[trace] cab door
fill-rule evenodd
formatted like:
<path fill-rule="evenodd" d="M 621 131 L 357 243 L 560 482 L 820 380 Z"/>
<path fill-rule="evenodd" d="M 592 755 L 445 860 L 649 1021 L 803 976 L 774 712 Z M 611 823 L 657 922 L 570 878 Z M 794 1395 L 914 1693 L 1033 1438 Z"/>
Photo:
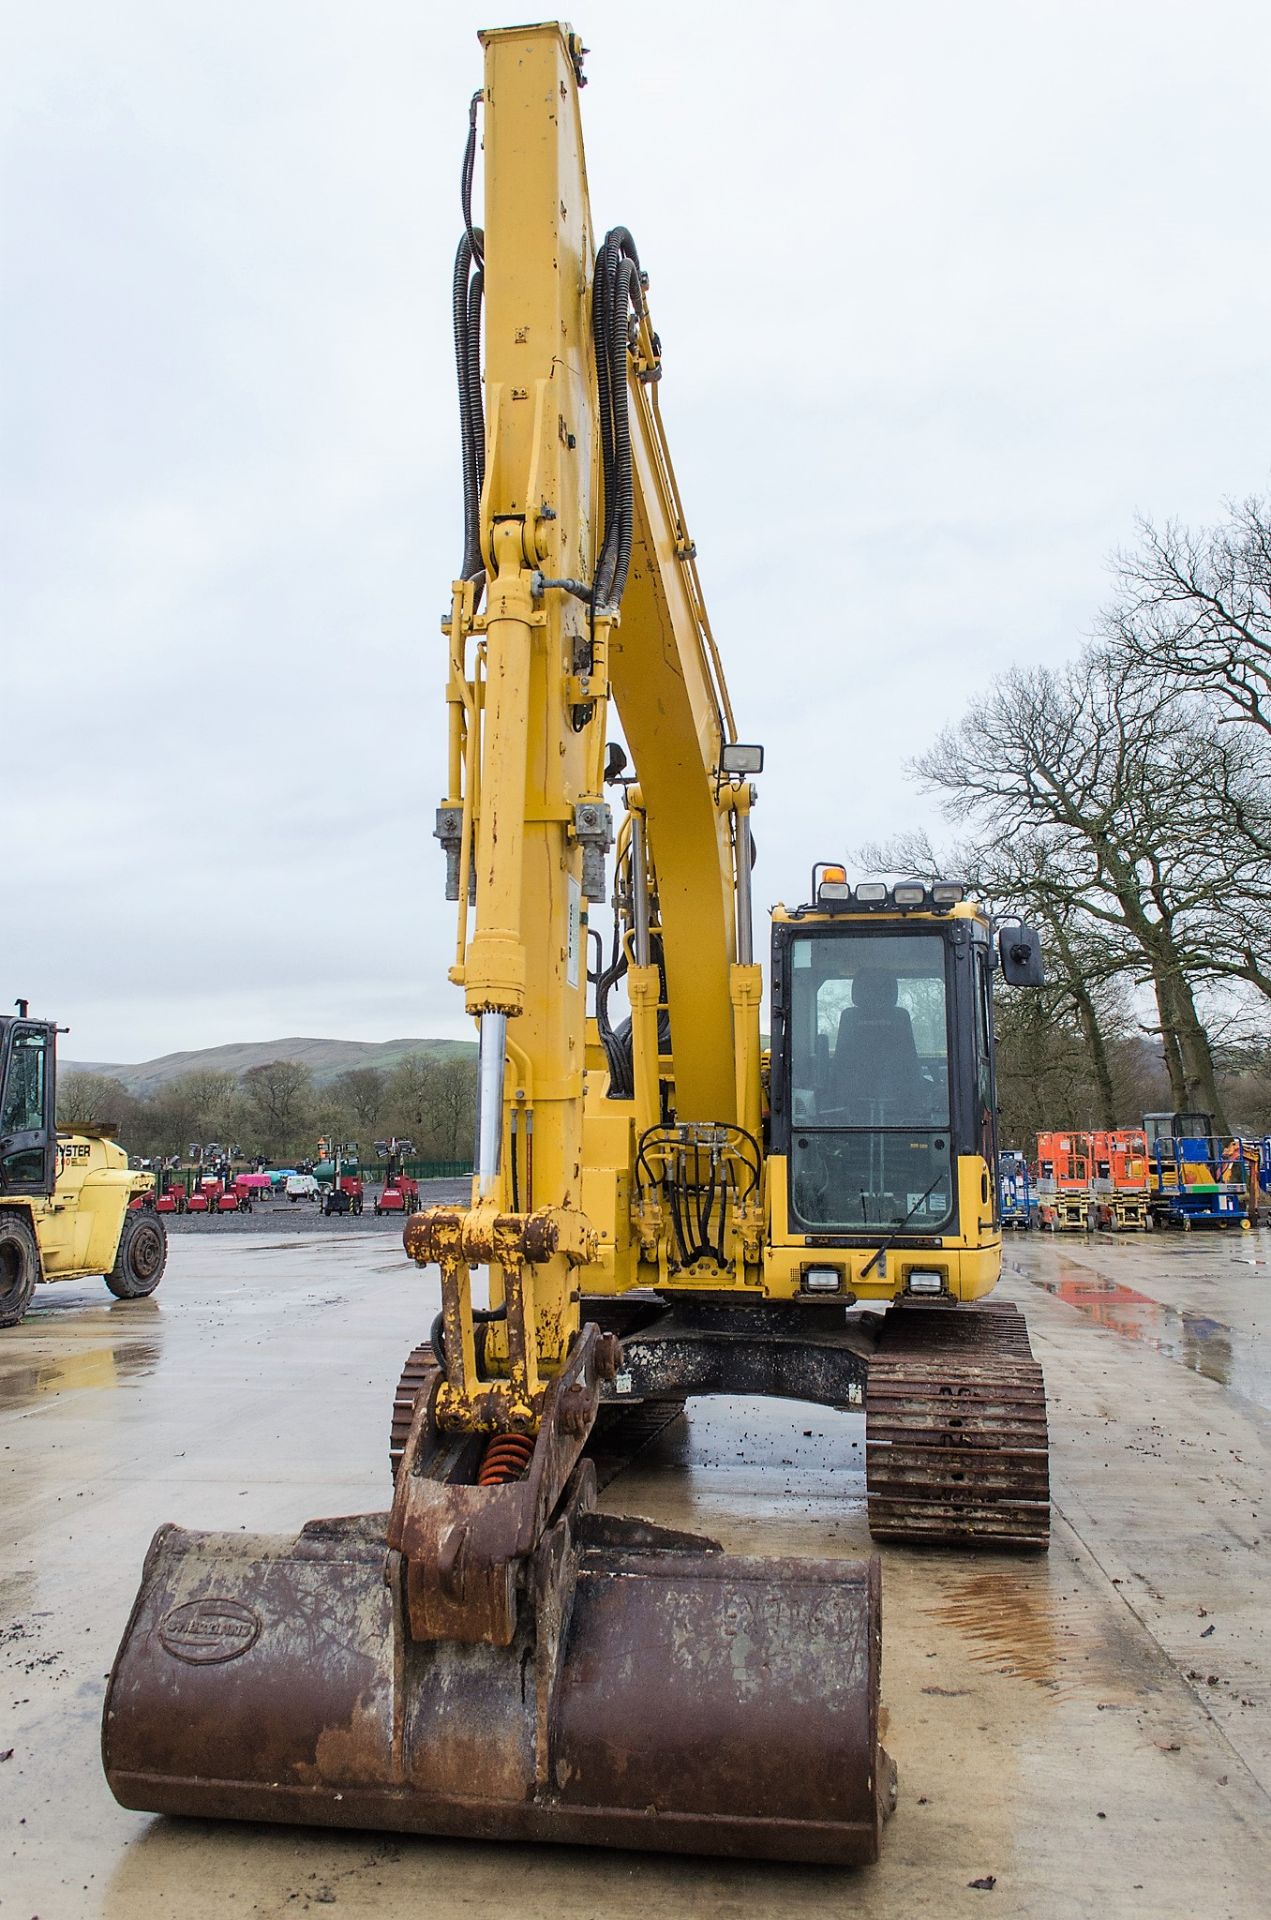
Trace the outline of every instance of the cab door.
<path fill-rule="evenodd" d="M 996 1173 L 998 1162 L 994 1026 L 990 958 L 987 942 L 975 940 L 973 944 L 975 1064 L 973 1119 L 977 1150 L 986 1167 L 982 1196 L 992 1228 L 999 1229 L 1001 1224 L 1001 1195 Z"/>
<path fill-rule="evenodd" d="M 0 1193 L 50 1197 L 55 1185 L 57 1166 L 55 1115 L 55 1064 L 53 1027 L 18 1020 L 11 1023 L 5 1044 L 0 1085 Z"/>

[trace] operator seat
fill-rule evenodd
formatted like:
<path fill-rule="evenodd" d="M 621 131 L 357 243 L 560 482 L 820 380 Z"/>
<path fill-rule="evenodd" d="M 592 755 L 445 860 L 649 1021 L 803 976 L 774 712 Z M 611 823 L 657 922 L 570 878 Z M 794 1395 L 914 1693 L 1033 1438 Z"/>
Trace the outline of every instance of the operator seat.
<path fill-rule="evenodd" d="M 840 1015 L 834 1062 L 834 1080 L 838 1100 L 851 1111 L 857 1122 L 910 1125 L 926 1113 L 933 1091 L 921 1072 L 909 1012 L 898 1004 L 898 978 L 892 971 L 869 967 L 856 975 L 852 987 L 852 1002 Z"/>

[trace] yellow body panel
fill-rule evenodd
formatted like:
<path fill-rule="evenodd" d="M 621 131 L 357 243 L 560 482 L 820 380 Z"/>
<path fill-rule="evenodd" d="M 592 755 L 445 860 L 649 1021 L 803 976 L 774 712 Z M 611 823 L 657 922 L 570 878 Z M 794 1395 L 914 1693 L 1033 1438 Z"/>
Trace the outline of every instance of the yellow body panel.
<path fill-rule="evenodd" d="M 50 1198 L 13 1195 L 0 1200 L 1 1207 L 24 1212 L 36 1232 L 43 1280 L 58 1280 L 109 1273 L 114 1264 L 125 1215 L 132 1198 L 153 1188 L 153 1176 L 129 1170 L 126 1152 L 111 1139 L 71 1133 L 58 1135 L 58 1176 Z"/>

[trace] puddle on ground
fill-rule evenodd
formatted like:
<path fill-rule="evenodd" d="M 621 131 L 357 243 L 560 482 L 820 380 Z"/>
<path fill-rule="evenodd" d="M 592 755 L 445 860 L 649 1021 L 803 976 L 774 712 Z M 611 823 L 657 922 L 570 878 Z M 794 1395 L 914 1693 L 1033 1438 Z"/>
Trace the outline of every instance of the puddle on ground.
<path fill-rule="evenodd" d="M 949 1578 L 942 1597 L 923 1611 L 945 1625 L 952 1625 L 975 1644 L 972 1658 L 996 1671 L 1018 1677 L 1061 1697 L 1089 1684 L 1102 1665 L 1101 1640 L 1088 1602 L 1076 1594 L 1057 1593 L 1053 1574 L 1045 1567 L 1032 1570 L 987 1569 Z M 923 1691 L 940 1692 L 935 1685 Z"/>
<path fill-rule="evenodd" d="M 1083 1271 L 1051 1279 L 1030 1276 L 1030 1282 L 1084 1313 L 1100 1325 L 1134 1339 L 1220 1385 L 1227 1386 L 1262 1405 L 1271 1407 L 1271 1381 L 1257 1357 L 1227 1323 L 1202 1313 L 1166 1304 L 1123 1284 Z"/>
<path fill-rule="evenodd" d="M 131 1378 L 151 1372 L 159 1361 L 160 1347 L 156 1342 L 140 1341 L 118 1348 L 107 1346 L 67 1356 L 56 1361 L 23 1365 L 0 1371 L 0 1409 L 11 1410 L 34 1404 L 44 1396 L 72 1390 L 114 1388 Z"/>

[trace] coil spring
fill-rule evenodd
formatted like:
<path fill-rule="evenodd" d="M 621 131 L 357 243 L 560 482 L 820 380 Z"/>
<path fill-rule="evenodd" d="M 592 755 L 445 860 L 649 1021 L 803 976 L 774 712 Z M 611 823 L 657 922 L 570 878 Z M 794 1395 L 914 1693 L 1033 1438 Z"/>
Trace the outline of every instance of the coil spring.
<path fill-rule="evenodd" d="M 479 1487 L 493 1487 L 509 1484 L 521 1478 L 533 1456 L 534 1442 L 528 1435 L 511 1433 L 495 1436 L 487 1446 L 479 1469 L 477 1483 Z"/>

